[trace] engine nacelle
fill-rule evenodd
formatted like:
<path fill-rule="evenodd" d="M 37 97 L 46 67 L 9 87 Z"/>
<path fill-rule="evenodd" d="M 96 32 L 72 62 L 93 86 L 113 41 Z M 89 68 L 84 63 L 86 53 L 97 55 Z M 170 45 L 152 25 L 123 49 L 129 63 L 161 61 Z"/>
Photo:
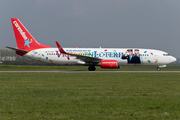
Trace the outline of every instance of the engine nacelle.
<path fill-rule="evenodd" d="M 119 68 L 117 60 L 102 60 L 100 65 L 102 69 L 103 68 Z"/>

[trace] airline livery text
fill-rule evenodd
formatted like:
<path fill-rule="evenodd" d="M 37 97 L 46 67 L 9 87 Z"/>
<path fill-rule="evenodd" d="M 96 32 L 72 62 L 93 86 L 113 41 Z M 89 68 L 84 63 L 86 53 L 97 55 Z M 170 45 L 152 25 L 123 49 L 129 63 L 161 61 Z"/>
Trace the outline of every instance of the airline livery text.
<path fill-rule="evenodd" d="M 24 39 L 25 40 L 27 40 L 28 39 L 25 33 L 24 31 L 23 33 L 23 31 L 17 22 L 18 21 L 14 21 L 13 23 L 16 27 L 18 31 L 19 31 L 21 35 Z"/>

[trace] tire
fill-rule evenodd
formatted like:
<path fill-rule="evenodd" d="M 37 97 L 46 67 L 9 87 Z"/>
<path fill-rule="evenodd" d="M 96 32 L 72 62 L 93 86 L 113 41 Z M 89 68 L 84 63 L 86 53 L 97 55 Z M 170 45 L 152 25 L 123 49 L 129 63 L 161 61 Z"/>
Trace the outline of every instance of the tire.
<path fill-rule="evenodd" d="M 157 70 L 158 71 L 162 70 L 158 67 Z"/>
<path fill-rule="evenodd" d="M 95 69 L 95 66 L 89 66 L 88 69 L 90 71 L 95 71 L 96 67 Z"/>

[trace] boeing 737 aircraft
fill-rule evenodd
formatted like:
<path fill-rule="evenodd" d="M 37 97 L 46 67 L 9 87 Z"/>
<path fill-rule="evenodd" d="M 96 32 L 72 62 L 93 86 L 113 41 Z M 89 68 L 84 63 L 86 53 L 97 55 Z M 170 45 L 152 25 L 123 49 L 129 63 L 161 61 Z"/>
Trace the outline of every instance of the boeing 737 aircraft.
<path fill-rule="evenodd" d="M 95 66 L 99 66 L 102 68 L 120 68 L 120 66 L 136 66 L 134 65 L 143 66 L 157 66 L 157 70 L 159 71 L 161 67 L 166 67 L 166 65 L 176 61 L 176 58 L 163 51 L 152 49 L 129 48 L 62 48 L 56 40 L 56 42 L 57 48 L 54 48 L 38 43 L 23 25 L 17 18 L 11 18 L 11 20 L 16 40 L 17 44 L 17 48 L 5 46 L 10 49 L 15 50 L 16 54 L 43 62 L 50 63 L 65 65 L 80 65 L 89 66 L 88 69 L 89 71 L 93 71 L 95 70 Z"/>

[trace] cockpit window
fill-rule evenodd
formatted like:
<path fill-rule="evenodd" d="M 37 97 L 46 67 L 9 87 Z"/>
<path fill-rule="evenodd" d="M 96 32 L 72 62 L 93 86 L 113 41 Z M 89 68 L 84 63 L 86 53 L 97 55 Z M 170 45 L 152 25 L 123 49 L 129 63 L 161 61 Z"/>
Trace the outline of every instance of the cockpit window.
<path fill-rule="evenodd" d="M 170 56 L 170 54 L 163 54 L 163 56 Z"/>

